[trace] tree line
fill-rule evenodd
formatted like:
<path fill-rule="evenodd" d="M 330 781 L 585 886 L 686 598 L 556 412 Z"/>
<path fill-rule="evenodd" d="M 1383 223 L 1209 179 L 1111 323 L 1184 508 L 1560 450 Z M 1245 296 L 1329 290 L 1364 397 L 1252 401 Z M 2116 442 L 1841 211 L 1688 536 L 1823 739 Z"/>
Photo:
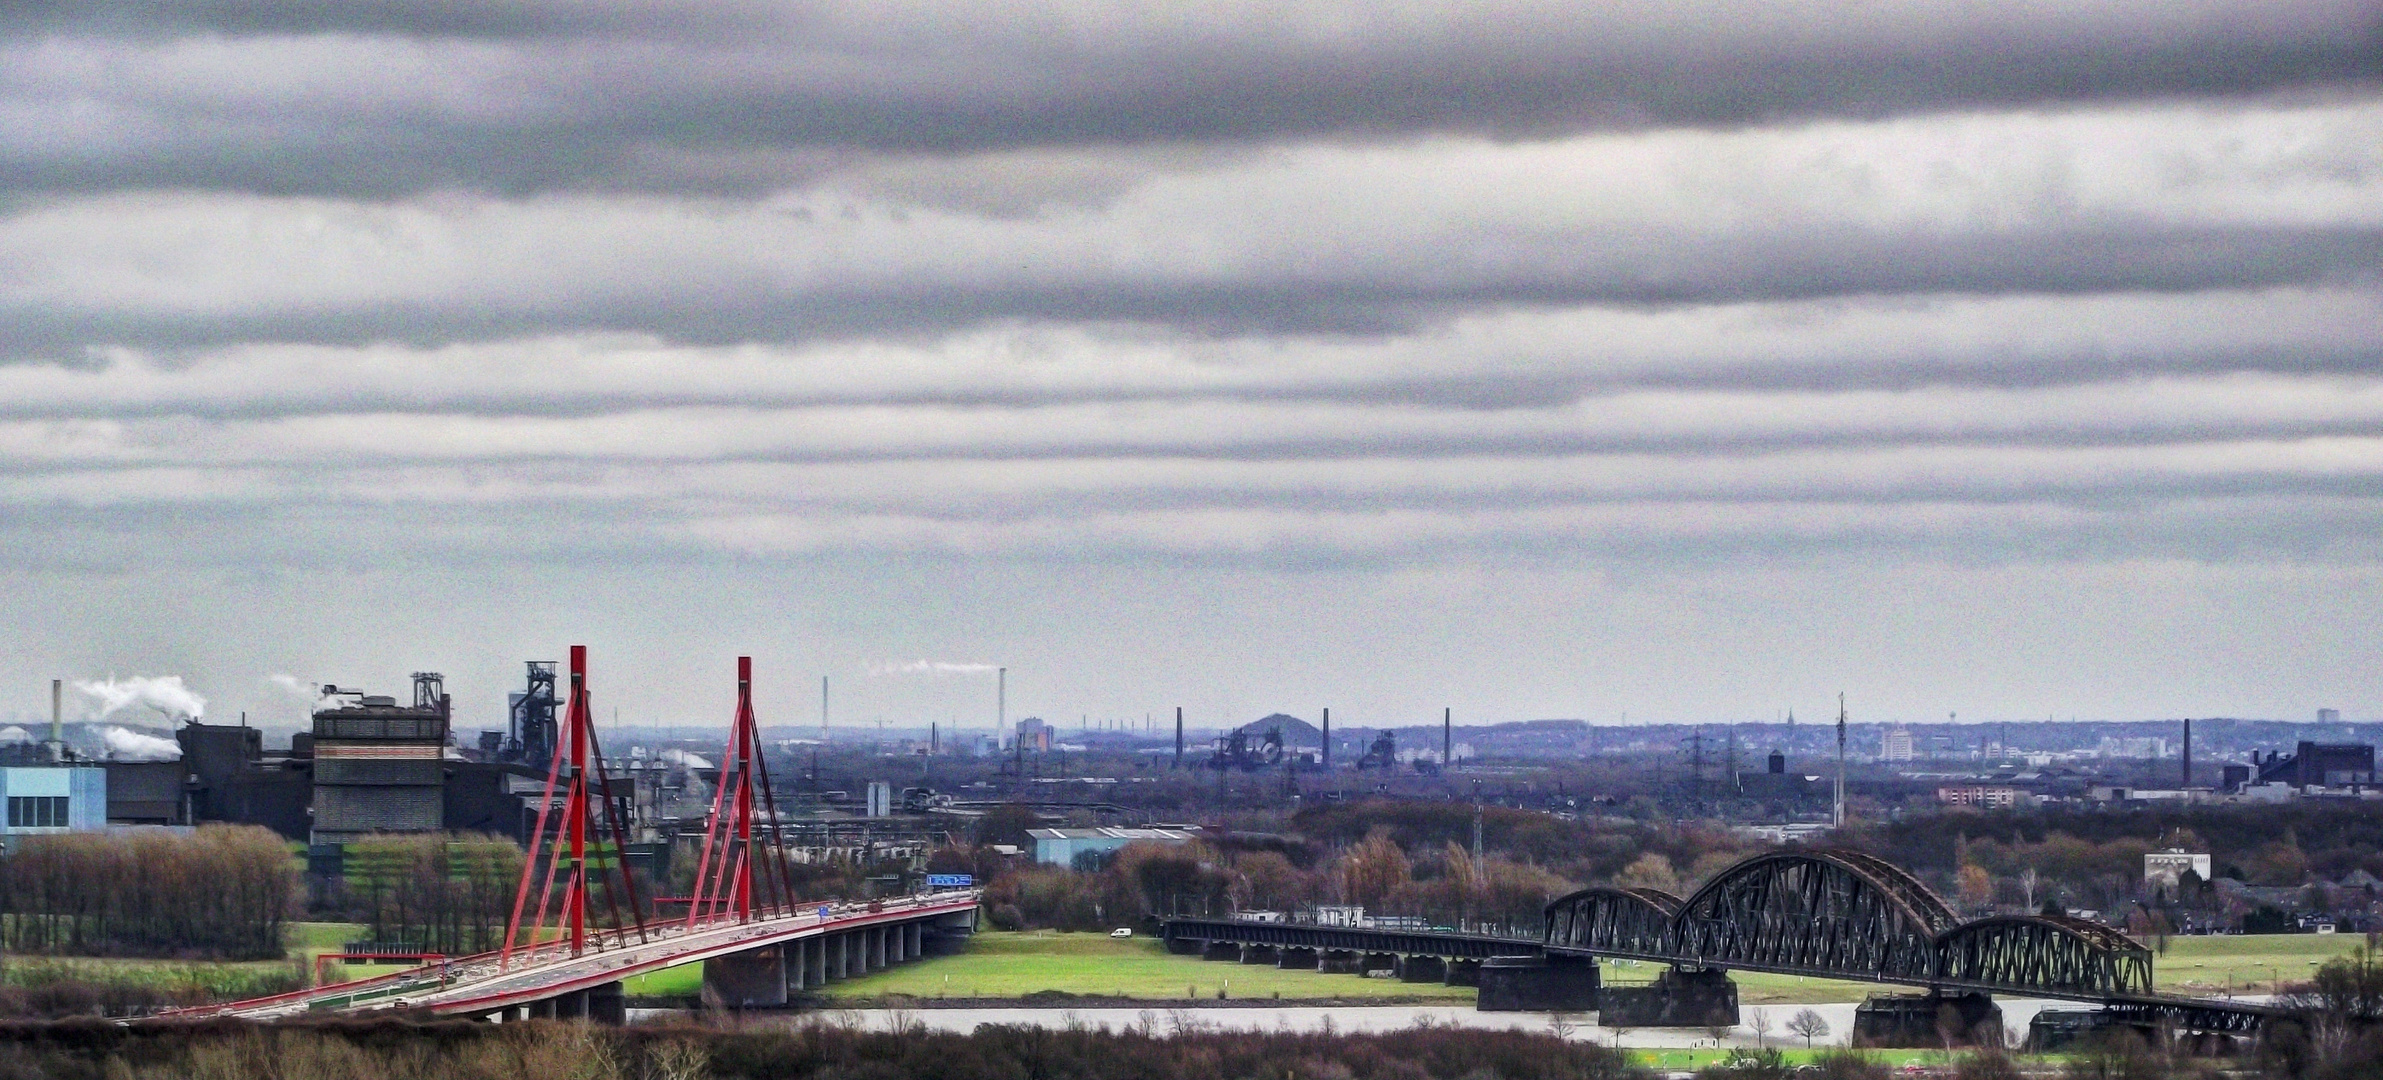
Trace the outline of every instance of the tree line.
<path fill-rule="evenodd" d="M 285 928 L 297 907 L 299 873 L 291 852 L 276 833 L 256 826 L 208 826 L 189 832 L 78 833 L 24 836 L 14 852 L 0 859 L 0 949 L 23 953 L 226 959 L 275 959 L 283 957 Z"/>
<path fill-rule="evenodd" d="M 1617 1050 L 1546 1034 L 1440 1027 L 1371 1034 L 1218 1031 L 1180 1014 L 1148 1017 L 1132 1030 L 983 1026 L 968 1034 L 911 1029 L 879 1033 L 820 1023 L 780 1030 L 662 1025 L 610 1028 L 542 1021 L 497 1026 L 456 1021 L 416 1024 L 388 1020 L 257 1026 L 231 1022 L 118 1026 L 88 1024 L 0 1025 L 0 1075 L 82 1080 L 180 1080 L 191 1077 L 297 1080 L 515 1080 L 520 1077 L 629 1080 L 1210 1080 L 1220 1077 L 1334 1080 L 1602 1080 L 1644 1077 Z"/>

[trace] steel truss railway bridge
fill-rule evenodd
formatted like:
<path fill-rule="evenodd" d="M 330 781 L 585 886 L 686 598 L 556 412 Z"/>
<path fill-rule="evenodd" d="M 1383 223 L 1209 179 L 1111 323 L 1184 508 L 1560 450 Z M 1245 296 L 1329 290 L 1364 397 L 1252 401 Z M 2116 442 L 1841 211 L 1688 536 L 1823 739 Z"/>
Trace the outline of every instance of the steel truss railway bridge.
<path fill-rule="evenodd" d="M 2060 916 L 2003 916 L 1966 920 L 1911 874 L 1875 856 L 1849 850 L 1796 850 L 1754 856 L 1724 871 L 1684 899 L 1653 889 L 1590 888 L 1548 903 L 1543 937 L 1533 940 L 1212 919 L 1170 919 L 1165 930 L 1171 948 L 1207 956 L 1330 970 L 1389 969 L 1400 977 L 1479 981 L 1481 1008 L 1596 1009 L 1632 1026 L 1705 1026 L 1718 1019 L 1737 1020 L 1732 970 L 1917 987 L 1924 995 L 1872 1001 L 1864 1025 L 1916 1028 L 1927 1038 L 1948 1022 L 1963 1031 L 1998 1013 L 1990 995 L 2072 1000 L 2101 1006 L 2092 1022 L 2228 1035 L 2247 1034 L 2283 1010 L 2268 1006 L 2155 994 L 2150 951 L 2110 927 Z M 1597 959 L 1649 961 L 1670 966 L 1650 987 L 1599 987 Z"/>

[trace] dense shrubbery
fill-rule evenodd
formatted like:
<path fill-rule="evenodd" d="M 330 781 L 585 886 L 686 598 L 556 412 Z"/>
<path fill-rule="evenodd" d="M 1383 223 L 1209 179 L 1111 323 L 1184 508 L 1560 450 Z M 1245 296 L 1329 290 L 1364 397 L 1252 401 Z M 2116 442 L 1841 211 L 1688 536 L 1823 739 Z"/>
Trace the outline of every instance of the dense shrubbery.
<path fill-rule="evenodd" d="M 327 905 L 352 920 L 368 925 L 372 941 L 415 944 L 425 950 L 460 956 L 498 947 L 508 922 L 524 858 L 520 847 L 508 839 L 483 836 L 459 837 L 428 835 L 374 837 L 347 845 L 344 873 Z"/>
<path fill-rule="evenodd" d="M 284 841 L 270 830 L 248 826 L 205 826 L 185 835 L 152 830 L 127 834 L 82 833 L 30 836 L 0 864 L 0 948 L 21 953 L 245 959 L 278 958 L 284 954 L 284 931 L 298 896 L 298 870 Z"/>
<path fill-rule="evenodd" d="M 1369 799 L 1300 811 L 1289 823 L 1295 835 L 1227 836 L 1218 843 L 1169 848 L 1129 846 L 1096 873 L 1041 867 L 1009 870 L 994 878 L 988 908 L 996 926 L 1095 929 L 1148 915 L 1219 914 L 1233 910 L 1296 910 L 1319 904 L 1359 904 L 1376 914 L 1420 916 L 1437 925 L 1457 925 L 1518 934 L 1537 934 L 1544 902 L 1583 883 L 1611 881 L 1678 892 L 1762 847 L 1718 828 L 1614 819 L 1575 821 L 1492 806 L 1481 811 L 1483 857 L 1472 855 L 1473 806 Z M 968 855 L 937 855 L 957 867 L 970 861 Z"/>
<path fill-rule="evenodd" d="M 969 1035 L 925 1032 L 867 1033 L 826 1025 L 774 1031 L 728 1031 L 689 1027 L 606 1029 L 548 1023 L 493 1025 L 456 1022 L 422 1025 L 382 1022 L 271 1028 L 222 1023 L 121 1028 L 91 1024 L 0 1026 L 0 1080 L 40 1077 L 62 1080 L 246 1080 L 499 1080 L 531 1077 L 582 1080 L 1093 1080 L 1214 1080 L 1239 1077 L 1320 1080 L 1595 1080 L 1636 1075 L 1612 1049 L 1540 1035 L 1471 1029 L 1421 1028 L 1379 1035 L 1213 1032 L 1181 1019 L 1153 1016 L 1139 1031 L 1117 1032 L 986 1026 Z"/>

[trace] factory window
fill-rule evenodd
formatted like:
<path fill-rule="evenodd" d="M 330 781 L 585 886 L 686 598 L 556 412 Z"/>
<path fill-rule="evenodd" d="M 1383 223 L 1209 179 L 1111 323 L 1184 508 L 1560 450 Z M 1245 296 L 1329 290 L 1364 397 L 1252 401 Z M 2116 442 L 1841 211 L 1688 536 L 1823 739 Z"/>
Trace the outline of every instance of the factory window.
<path fill-rule="evenodd" d="M 7 821 L 9 827 L 22 827 L 43 828 L 68 826 L 69 798 L 64 796 L 46 797 L 13 796 L 8 798 Z"/>

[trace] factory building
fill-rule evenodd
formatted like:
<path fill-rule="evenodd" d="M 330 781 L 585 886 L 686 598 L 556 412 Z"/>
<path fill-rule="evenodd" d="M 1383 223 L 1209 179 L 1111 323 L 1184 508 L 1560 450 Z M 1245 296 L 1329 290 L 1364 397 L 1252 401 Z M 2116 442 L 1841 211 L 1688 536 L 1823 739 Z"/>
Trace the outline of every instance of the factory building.
<path fill-rule="evenodd" d="M 2258 784 L 2276 783 L 2304 787 L 2341 787 L 2376 784 L 2374 747 L 2370 744 L 2323 744 L 2303 740 L 2290 757 L 2272 752 L 2256 764 Z"/>
<path fill-rule="evenodd" d="M 316 712 L 312 718 L 313 794 L 309 844 L 345 843 L 375 834 L 433 832 L 445 829 L 446 778 L 444 768 L 452 707 L 439 673 L 415 673 L 412 705 L 400 705 L 393 697 L 368 695 L 326 687 L 325 696 L 346 698 L 354 702 Z"/>
<path fill-rule="evenodd" d="M 107 772 L 96 766 L 68 764 L 0 766 L 0 806 L 5 806 L 4 826 L 0 826 L 0 843 L 11 850 L 25 836 L 104 828 L 106 824 Z"/>
<path fill-rule="evenodd" d="M 1183 828 L 1142 828 L 1104 827 L 1100 828 L 1044 828 L 1028 830 L 1028 835 L 1034 840 L 1036 861 L 1046 865 L 1076 868 L 1081 860 L 1099 860 L 1131 843 L 1146 842 L 1172 846 L 1198 839 L 1197 832 Z"/>

